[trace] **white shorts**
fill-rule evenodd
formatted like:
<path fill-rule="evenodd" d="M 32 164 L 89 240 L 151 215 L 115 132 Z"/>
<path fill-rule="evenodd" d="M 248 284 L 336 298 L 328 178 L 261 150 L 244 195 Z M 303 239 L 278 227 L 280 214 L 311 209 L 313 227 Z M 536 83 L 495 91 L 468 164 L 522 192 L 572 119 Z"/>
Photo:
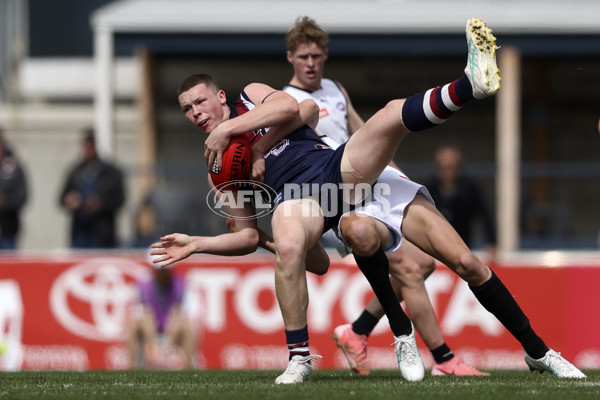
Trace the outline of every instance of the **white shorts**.
<path fill-rule="evenodd" d="M 366 215 L 374 218 L 384 223 L 388 228 L 391 234 L 390 242 L 384 247 L 385 252 L 392 252 L 396 250 L 401 246 L 403 235 L 401 230 L 405 209 L 414 199 L 417 194 L 421 194 L 434 205 L 434 202 L 426 187 L 411 180 L 401 172 L 391 167 L 386 167 L 381 174 L 373 188 L 373 197 L 371 201 L 351 211 L 357 213 Z M 343 214 L 337 228 L 337 232 L 341 232 L 340 222 L 349 212 Z M 348 247 L 341 234 L 337 237 Z"/>
<path fill-rule="evenodd" d="M 338 228 L 337 226 L 331 229 L 330 229 L 324 233 L 321 237 L 321 243 L 323 247 L 330 248 L 335 248 L 340 256 L 344 257 L 352 253 L 352 249 L 347 246 L 343 240 L 339 237 L 338 232 Z"/>

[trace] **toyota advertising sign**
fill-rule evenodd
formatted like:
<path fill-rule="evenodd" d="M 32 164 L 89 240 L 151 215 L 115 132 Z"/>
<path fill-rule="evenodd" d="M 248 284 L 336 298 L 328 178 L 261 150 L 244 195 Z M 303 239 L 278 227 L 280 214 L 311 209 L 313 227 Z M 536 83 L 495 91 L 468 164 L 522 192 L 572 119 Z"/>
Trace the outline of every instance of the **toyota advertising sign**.
<path fill-rule="evenodd" d="M 5 256 L 0 259 L 0 331 L 2 369 L 62 369 L 73 370 L 129 368 L 129 358 L 125 344 L 125 327 L 136 296 L 136 281 L 150 275 L 153 268 L 146 264 L 146 255 L 141 254 L 98 254 L 35 256 Z M 274 291 L 274 257 L 265 254 L 241 257 L 194 256 L 176 265 L 172 271 L 185 277 L 188 290 L 185 307 L 197 334 L 196 359 L 198 367 L 224 369 L 282 369 L 287 365 L 287 350 L 282 320 Z M 493 266 L 529 317 L 533 327 L 547 343 L 581 368 L 600 368 L 600 321 L 584 311 L 600 309 L 600 298 L 592 285 L 600 280 L 600 263 L 570 261 L 569 264 L 560 265 L 518 260 Z M 443 265 L 439 265 L 426 284 L 443 335 L 450 347 L 466 361 L 480 368 L 526 368 L 521 347 L 495 318 L 480 306 L 465 283 Z M 368 283 L 355 265 L 346 263 L 335 257 L 328 273 L 322 276 L 308 275 L 310 298 L 308 317 L 311 353 L 324 355 L 318 368 L 347 368 L 347 363 L 331 337 L 335 326 L 355 320 L 372 296 Z M 384 318 L 369 338 L 369 362 L 372 368 L 397 368 L 392 335 Z M 427 368 L 432 365 L 431 356 L 421 340 L 416 339 Z M 177 356 L 173 355 L 171 367 L 177 366 Z"/>

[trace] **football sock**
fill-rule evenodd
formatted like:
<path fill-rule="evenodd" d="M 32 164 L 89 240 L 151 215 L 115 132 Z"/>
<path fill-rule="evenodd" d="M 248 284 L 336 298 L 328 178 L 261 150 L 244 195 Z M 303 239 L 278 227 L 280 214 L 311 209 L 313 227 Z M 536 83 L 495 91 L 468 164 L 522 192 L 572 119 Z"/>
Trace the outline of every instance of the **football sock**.
<path fill-rule="evenodd" d="M 447 345 L 446 343 L 445 343 L 440 346 L 430 351 L 436 363 L 440 364 L 447 361 L 451 360 L 454 356 L 453 352 L 451 350 Z"/>
<path fill-rule="evenodd" d="M 466 102 L 474 98 L 472 92 L 472 86 L 467 76 L 464 73 L 460 78 L 450 83 L 443 86 L 433 88 L 421 93 L 408 97 L 405 101 L 402 110 L 402 119 L 404 124 L 409 131 L 414 132 L 430 128 L 445 122 L 454 112 L 459 110 Z"/>
<path fill-rule="evenodd" d="M 285 330 L 286 340 L 289 352 L 289 359 L 296 355 L 305 356 L 310 355 L 309 346 L 309 340 L 308 329 L 306 325 L 305 327 L 300 329 L 291 331 Z"/>
<path fill-rule="evenodd" d="M 361 314 L 352 324 L 352 328 L 353 332 L 363 335 L 369 336 L 379 321 L 379 319 L 373 315 L 367 310 L 363 310 Z"/>
<path fill-rule="evenodd" d="M 402 309 L 389 280 L 389 265 L 387 257 L 382 247 L 380 247 L 374 254 L 367 256 L 360 256 L 354 254 L 355 259 L 360 270 L 365 275 L 383 308 L 388 318 L 394 336 L 406 335 L 412 333 L 412 326 L 410 321 Z"/>
<path fill-rule="evenodd" d="M 521 344 L 528 355 L 536 359 L 542 358 L 549 349 L 541 338 L 532 329 L 529 320 L 506 287 L 496 275 L 492 270 L 492 276 L 489 280 L 478 286 L 468 286 L 485 309 L 492 313 Z"/>

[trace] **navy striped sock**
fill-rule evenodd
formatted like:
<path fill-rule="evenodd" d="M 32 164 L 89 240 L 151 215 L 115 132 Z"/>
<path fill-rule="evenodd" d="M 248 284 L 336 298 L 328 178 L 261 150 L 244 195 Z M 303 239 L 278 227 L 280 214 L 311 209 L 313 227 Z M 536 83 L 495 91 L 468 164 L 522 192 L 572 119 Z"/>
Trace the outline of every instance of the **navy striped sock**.
<path fill-rule="evenodd" d="M 402 109 L 402 117 L 404 125 L 412 132 L 423 130 L 436 126 L 446 121 L 454 112 L 459 110 L 466 102 L 474 98 L 472 92 L 472 86 L 467 76 L 463 74 L 460 78 L 450 83 L 440 87 L 433 88 L 421 93 L 411 96 L 406 99 Z"/>
<path fill-rule="evenodd" d="M 310 355 L 309 346 L 309 340 L 308 329 L 306 325 L 305 327 L 298 330 L 291 331 L 285 330 L 286 340 L 289 352 L 289 359 L 296 355 L 305 356 Z"/>

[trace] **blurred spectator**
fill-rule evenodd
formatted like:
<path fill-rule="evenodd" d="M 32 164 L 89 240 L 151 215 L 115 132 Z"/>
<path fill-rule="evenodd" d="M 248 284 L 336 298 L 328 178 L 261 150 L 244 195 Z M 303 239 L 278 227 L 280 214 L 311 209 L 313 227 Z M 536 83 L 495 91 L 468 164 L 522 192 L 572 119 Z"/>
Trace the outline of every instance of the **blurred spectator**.
<path fill-rule="evenodd" d="M 127 344 L 132 367 L 139 368 L 149 367 L 158 368 L 166 357 L 161 357 L 161 351 L 167 346 L 178 346 L 185 355 L 185 362 L 184 366 L 187 370 L 194 365 L 193 358 L 195 347 L 195 335 L 190 319 L 187 314 L 184 305 L 186 293 L 186 283 L 182 277 L 172 272 L 171 268 L 162 268 L 157 264 L 152 264 L 154 273 L 150 278 L 138 282 L 138 300 L 130 317 L 127 329 Z"/>
<path fill-rule="evenodd" d="M 438 148 L 435 154 L 436 176 L 425 185 L 428 189 L 438 209 L 445 217 L 459 234 L 465 243 L 470 247 L 474 246 L 473 224 L 478 220 L 483 224 L 485 239 L 485 249 L 491 256 L 495 255 L 496 247 L 496 232 L 494 223 L 480 188 L 475 181 L 463 174 L 463 163 L 462 152 L 457 146 L 448 145 Z"/>
<path fill-rule="evenodd" d="M 26 177 L 23 169 L 3 138 L 0 131 L 0 250 L 13 250 L 17 248 L 17 238 L 20 228 L 20 212 L 27 200 L 28 195 Z"/>
<path fill-rule="evenodd" d="M 144 248 L 148 247 L 156 240 L 157 234 L 157 213 L 153 205 L 150 200 L 150 196 L 146 196 L 135 213 L 134 218 L 134 226 L 135 234 L 132 246 L 135 248 Z"/>
<path fill-rule="evenodd" d="M 135 234 L 132 243 L 133 248 L 146 248 L 156 241 L 158 237 L 174 232 L 192 232 L 205 231 L 210 228 L 210 217 L 205 214 L 204 203 L 197 200 L 202 198 L 197 189 L 176 185 L 156 185 L 144 196 L 133 216 L 134 230 Z M 223 222 L 218 217 L 217 222 Z"/>
<path fill-rule="evenodd" d="M 72 213 L 71 236 L 71 248 L 112 248 L 117 246 L 116 225 L 116 215 L 120 207 L 124 204 L 125 194 L 122 172 L 115 166 L 101 159 L 97 153 L 93 131 L 87 130 L 81 144 L 82 158 L 68 173 L 66 180 L 60 195 L 60 204 Z"/>

